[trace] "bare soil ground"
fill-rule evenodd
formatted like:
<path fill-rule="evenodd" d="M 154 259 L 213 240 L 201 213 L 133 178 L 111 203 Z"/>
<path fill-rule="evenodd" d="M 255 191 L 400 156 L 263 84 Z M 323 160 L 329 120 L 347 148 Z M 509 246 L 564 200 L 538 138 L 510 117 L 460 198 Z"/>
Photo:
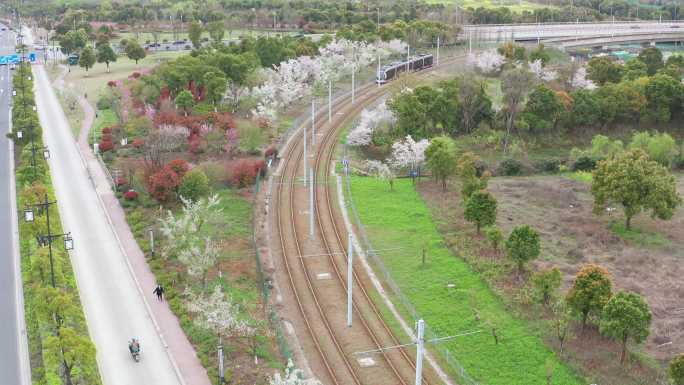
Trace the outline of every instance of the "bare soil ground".
<path fill-rule="evenodd" d="M 488 188 L 498 199 L 498 213 L 497 224 L 506 236 L 516 225 L 529 224 L 539 232 L 542 240 L 542 256 L 531 265 L 531 270 L 558 267 L 563 274 L 563 293 L 567 290 L 580 267 L 588 263 L 596 263 L 605 267 L 613 274 L 614 291 L 627 290 L 638 292 L 646 297 L 653 313 L 651 332 L 647 342 L 640 348 L 632 347 L 632 351 L 641 352 L 663 363 L 684 350 L 684 208 L 680 208 L 670 221 L 654 220 L 646 212 L 633 219 L 633 231 L 620 235 L 618 230 L 624 219 L 619 209 L 599 217 L 592 213 L 593 200 L 589 184 L 558 176 L 535 176 L 491 179 Z M 477 235 L 473 225 L 464 220 L 458 184 L 453 184 L 445 194 L 435 183 L 426 181 L 419 184 L 419 190 L 430 206 L 448 243 L 455 248 L 479 270 L 506 299 L 519 302 L 522 290 L 503 254 L 492 249 L 482 235 Z M 583 368 L 583 372 L 601 372 L 598 378 L 606 379 L 625 370 L 613 365 L 619 351 L 617 344 L 600 337 L 593 328 L 579 338 L 573 338 L 569 345 L 568 358 Z M 661 377 L 660 373 L 636 363 L 630 367 L 630 379 L 622 378 L 624 385 L 637 377 Z M 684 195 L 684 175 L 678 177 L 678 191 Z M 523 306 L 523 317 L 534 317 L 533 312 Z"/>

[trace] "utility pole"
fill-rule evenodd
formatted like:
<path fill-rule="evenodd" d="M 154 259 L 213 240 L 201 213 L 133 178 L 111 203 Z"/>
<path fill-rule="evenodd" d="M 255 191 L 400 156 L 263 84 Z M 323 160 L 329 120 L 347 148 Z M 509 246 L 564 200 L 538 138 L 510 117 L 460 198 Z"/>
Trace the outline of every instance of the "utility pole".
<path fill-rule="evenodd" d="M 310 168 L 309 171 L 309 227 L 310 227 L 309 231 L 309 235 L 310 239 L 314 239 L 314 175 L 313 168 Z"/>
<path fill-rule="evenodd" d="M 220 336 L 219 339 L 219 345 L 217 346 L 218 354 L 218 364 L 219 374 L 218 372 L 219 380 L 219 384 L 224 384 L 225 382 L 224 367 L 224 359 L 222 342 Z"/>
<path fill-rule="evenodd" d="M 348 260 L 347 283 L 347 326 L 350 327 L 352 326 L 352 309 L 353 299 L 352 295 L 353 273 L 353 237 L 351 233 L 349 233 L 348 238 Z"/>
<path fill-rule="evenodd" d="M 355 82 L 356 62 L 356 57 L 354 52 L 353 56 L 352 73 L 352 87 L 351 92 L 352 104 L 356 103 L 355 102 Z M 354 47 L 354 51 L 355 53 L 355 49 Z"/>
<path fill-rule="evenodd" d="M 439 64 L 440 50 L 440 37 L 438 34 L 437 39 L 437 51 L 435 63 L 437 65 Z"/>
<path fill-rule="evenodd" d="M 328 122 L 331 123 L 332 117 L 332 79 L 329 79 L 328 84 Z"/>
<path fill-rule="evenodd" d="M 308 171 L 307 164 L 308 166 L 307 149 L 307 128 L 305 124 L 304 126 L 303 139 L 303 182 L 305 187 L 307 184 L 307 175 Z"/>
<path fill-rule="evenodd" d="M 312 128 L 311 136 L 311 140 L 312 150 L 314 149 L 315 143 L 315 99 L 312 98 L 311 118 L 311 130 Z"/>
<path fill-rule="evenodd" d="M 416 368 L 415 385 L 422 385 L 422 372 L 423 364 L 424 338 L 424 334 L 425 324 L 423 319 L 419 319 L 417 323 L 417 339 L 416 343 L 417 347 L 416 360 Z"/>

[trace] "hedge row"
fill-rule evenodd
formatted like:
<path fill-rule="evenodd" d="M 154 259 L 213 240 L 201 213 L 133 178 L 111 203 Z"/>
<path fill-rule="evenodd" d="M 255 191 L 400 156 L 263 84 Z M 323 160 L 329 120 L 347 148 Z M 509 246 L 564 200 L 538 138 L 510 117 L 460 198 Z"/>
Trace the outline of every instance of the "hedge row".
<path fill-rule="evenodd" d="M 35 206 L 33 223 L 24 221 L 24 208 L 44 202 L 46 193 L 50 202 L 56 202 L 47 163 L 43 156 L 42 132 L 37 115 L 34 110 L 33 85 L 30 66 L 21 66 L 16 70 L 13 80 L 15 94 L 12 111 L 13 133 L 11 137 L 15 144 L 15 156 L 19 219 L 21 266 L 25 304 L 25 313 L 33 384 L 48 385 L 74 384 L 100 385 L 101 381 L 96 362 L 96 349 L 89 336 L 81 305 L 73 271 L 61 237 L 52 241 L 52 264 L 47 246 L 39 244 L 38 237 L 47 235 L 47 225 L 45 211 Z M 51 234 L 62 234 L 61 222 L 57 206 L 53 203 L 49 207 Z"/>

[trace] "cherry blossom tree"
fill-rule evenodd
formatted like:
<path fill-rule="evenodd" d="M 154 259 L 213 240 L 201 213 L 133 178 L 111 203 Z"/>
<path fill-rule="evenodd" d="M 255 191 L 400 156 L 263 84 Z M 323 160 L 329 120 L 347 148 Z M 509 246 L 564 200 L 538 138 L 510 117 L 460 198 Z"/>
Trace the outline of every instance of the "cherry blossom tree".
<path fill-rule="evenodd" d="M 587 78 L 587 72 L 585 67 L 580 67 L 574 74 L 571 79 L 570 85 L 574 89 L 585 89 L 592 90 L 596 88 L 596 86 L 594 82 Z"/>
<path fill-rule="evenodd" d="M 269 379 L 269 385 L 322 385 L 321 382 L 314 378 L 308 379 L 304 379 L 303 370 L 295 368 L 292 360 L 289 360 L 283 377 L 280 373 L 276 372 L 273 377 Z"/>
<path fill-rule="evenodd" d="M 395 169 L 406 169 L 410 171 L 412 177 L 419 173 L 420 168 L 425 164 L 425 150 L 430 144 L 428 140 L 424 139 L 417 142 L 409 135 L 404 138 L 392 144 L 392 152 L 387 162 Z"/>
<path fill-rule="evenodd" d="M 548 70 L 544 68 L 541 58 L 529 63 L 529 69 L 534 75 L 537 79 L 546 82 L 553 81 L 558 77 L 558 73 L 555 71 Z"/>
<path fill-rule="evenodd" d="M 182 213 L 176 216 L 169 210 L 166 217 L 160 220 L 160 231 L 167 241 L 166 245 L 162 253 L 163 258 L 167 258 L 173 255 L 178 255 L 183 251 L 197 244 L 197 235 L 206 222 L 211 220 L 221 213 L 221 209 L 218 206 L 220 201 L 217 195 L 213 195 L 205 199 L 201 199 L 196 202 L 180 197 L 183 204 Z"/>
<path fill-rule="evenodd" d="M 185 294 L 187 310 L 197 315 L 193 320 L 196 325 L 214 331 L 219 337 L 223 336 L 238 337 L 251 334 L 251 328 L 247 322 L 239 317 L 239 306 L 233 303 L 232 299 L 223 292 L 220 285 L 216 285 L 213 292 L 209 296 L 205 295 L 198 295 L 187 288 Z"/>
<path fill-rule="evenodd" d="M 201 248 L 197 245 L 193 245 L 186 249 L 179 251 L 178 260 L 186 266 L 189 275 L 201 280 L 203 287 L 206 287 L 206 279 L 208 270 L 216 263 L 219 254 L 217 246 L 209 238 L 205 238 L 203 248 Z"/>
<path fill-rule="evenodd" d="M 381 124 L 386 123 L 392 124 L 396 120 L 392 111 L 388 108 L 387 104 L 384 102 L 372 109 L 364 109 L 361 114 L 358 124 L 350 132 L 347 137 L 347 144 L 353 146 L 365 146 L 370 144 L 372 140 L 372 136 L 374 132 Z"/>
<path fill-rule="evenodd" d="M 390 166 L 380 161 L 374 160 L 367 160 L 365 165 L 368 173 L 383 181 L 388 182 L 390 186 L 390 190 L 393 190 L 393 186 L 396 175 Z"/>
<path fill-rule="evenodd" d="M 499 72 L 506 61 L 505 57 L 500 54 L 495 50 L 489 50 L 475 54 L 469 54 L 467 57 L 466 62 L 468 66 L 477 70 L 485 74 L 493 74 Z"/>

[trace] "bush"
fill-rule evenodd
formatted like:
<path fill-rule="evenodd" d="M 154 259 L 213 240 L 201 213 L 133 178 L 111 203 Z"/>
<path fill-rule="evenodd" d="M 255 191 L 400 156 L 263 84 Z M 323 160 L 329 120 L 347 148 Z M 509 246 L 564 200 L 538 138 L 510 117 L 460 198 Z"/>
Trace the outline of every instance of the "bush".
<path fill-rule="evenodd" d="M 165 166 L 174 172 L 175 172 L 179 179 L 183 178 L 190 167 L 186 161 L 182 159 L 174 159 Z"/>
<path fill-rule="evenodd" d="M 161 170 L 150 176 L 147 181 L 147 189 L 151 196 L 153 196 L 158 202 L 165 202 L 169 200 L 174 190 L 178 187 L 180 180 L 179 176 L 168 165 Z"/>
<path fill-rule="evenodd" d="M 522 174 L 522 170 L 523 168 L 522 164 L 518 161 L 514 159 L 505 159 L 499 163 L 497 170 L 497 174 L 503 176 L 517 176 Z"/>
<path fill-rule="evenodd" d="M 111 139 L 112 129 L 112 127 L 106 127 L 102 129 L 102 131 L 103 137 L 107 135 L 110 135 L 110 139 Z"/>
<path fill-rule="evenodd" d="M 208 195 L 210 191 L 208 178 L 201 169 L 194 169 L 185 174 L 182 180 L 179 190 L 180 196 L 193 201 L 198 201 L 199 199 Z"/>
<path fill-rule="evenodd" d="M 103 110 L 112 108 L 111 107 L 111 101 L 106 97 L 100 97 L 97 102 L 96 105 L 98 110 Z"/>
<path fill-rule="evenodd" d="M 257 176 L 261 172 L 263 175 L 265 167 L 264 160 L 242 159 L 229 164 L 229 176 L 231 184 L 237 187 L 245 187 L 254 184 Z"/>
<path fill-rule="evenodd" d="M 144 140 L 139 138 L 135 138 L 132 143 L 133 147 L 138 148 L 142 148 L 144 145 Z"/>
<path fill-rule="evenodd" d="M 536 168 L 541 172 L 553 173 L 557 173 L 558 172 L 560 168 L 561 162 L 559 159 L 544 159 L 537 162 Z"/>
<path fill-rule="evenodd" d="M 130 201 L 135 200 L 138 198 L 138 194 L 136 191 L 132 190 L 128 190 L 128 191 L 123 194 L 125 195 L 123 195 L 125 199 Z"/>
<path fill-rule="evenodd" d="M 104 139 L 100 141 L 99 145 L 99 149 L 101 152 L 105 152 L 113 150 L 114 146 L 112 141 L 111 139 L 107 140 Z"/>
<path fill-rule="evenodd" d="M 595 168 L 597 163 L 596 160 L 588 156 L 580 156 L 575 162 L 573 165 L 573 171 L 591 171 Z"/>
<path fill-rule="evenodd" d="M 264 157 L 267 158 L 274 156 L 277 157 L 278 151 L 276 147 L 272 146 L 271 145 L 264 153 Z"/>

